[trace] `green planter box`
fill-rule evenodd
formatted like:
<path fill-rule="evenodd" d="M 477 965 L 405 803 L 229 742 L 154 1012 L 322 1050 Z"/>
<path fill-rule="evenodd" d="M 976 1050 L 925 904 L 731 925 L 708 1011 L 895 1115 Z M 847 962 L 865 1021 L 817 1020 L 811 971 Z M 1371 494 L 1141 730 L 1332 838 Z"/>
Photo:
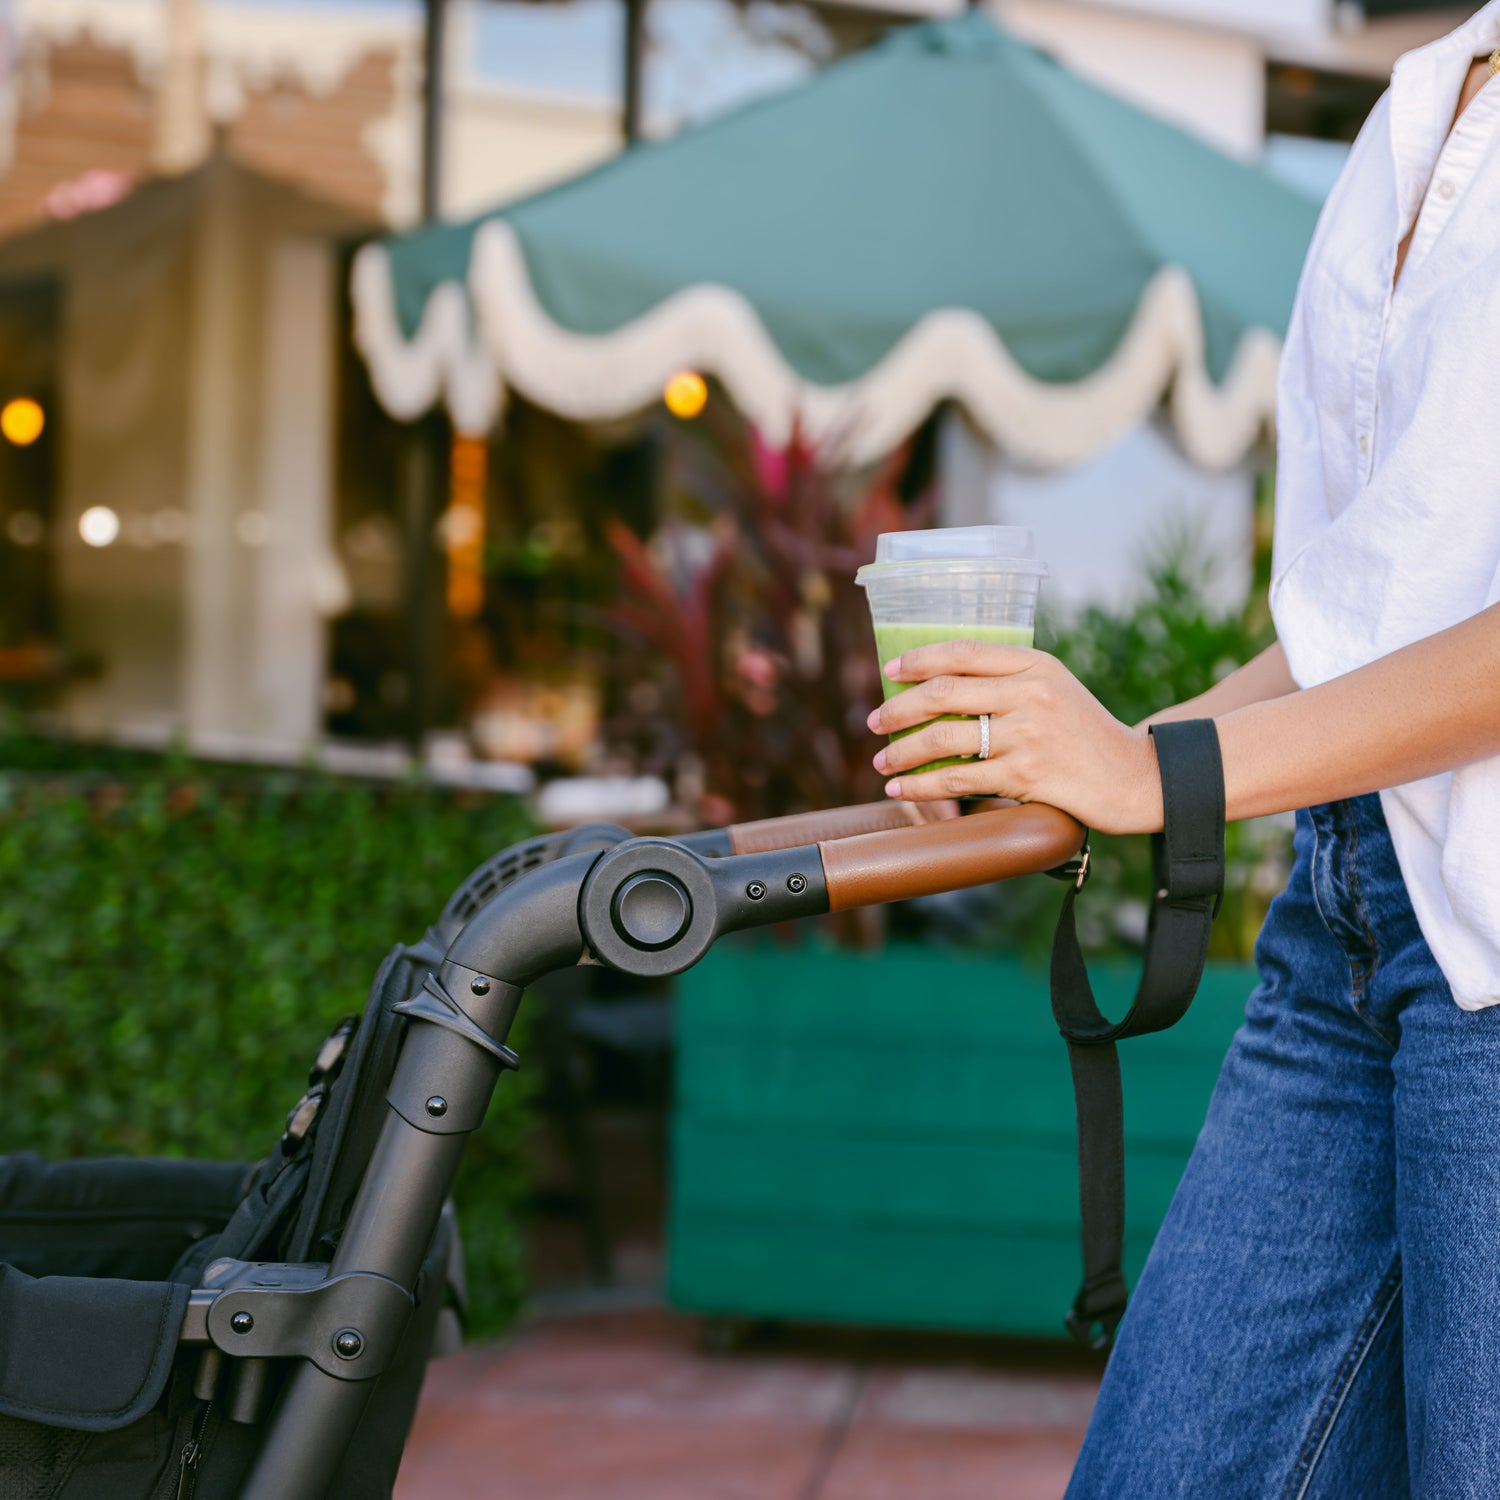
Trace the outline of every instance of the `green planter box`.
<path fill-rule="evenodd" d="M 1065 1049 L 1051 1021 L 1045 973 L 1018 962 L 908 947 L 872 955 L 761 946 L 720 949 L 680 980 L 668 1293 L 675 1306 L 705 1314 L 975 1330 L 1027 1336 L 1058 1336 L 1080 1272 L 1073 1100 Z M 1123 1045 L 1128 1147 L 1128 1272 L 1134 1278 L 1161 1221 L 1202 1120 L 1221 1059 L 1242 1016 L 1254 971 L 1239 965 L 1211 968 L 1188 1018 L 1170 1032 Z M 1123 1015 L 1135 983 L 1133 965 L 1095 963 L 1093 983 L 1107 1014 Z"/>

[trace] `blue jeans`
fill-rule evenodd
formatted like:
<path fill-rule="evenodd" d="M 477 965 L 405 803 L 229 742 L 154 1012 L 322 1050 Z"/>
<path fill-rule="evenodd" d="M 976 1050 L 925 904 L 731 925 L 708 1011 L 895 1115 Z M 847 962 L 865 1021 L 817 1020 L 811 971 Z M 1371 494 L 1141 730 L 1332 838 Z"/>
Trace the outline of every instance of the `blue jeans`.
<path fill-rule="evenodd" d="M 1227 1057 L 1200 1137 L 1121 1327 L 1067 1500 L 1496 1500 L 1500 1495 L 1500 1007 L 1469 1014 L 1458 1009 L 1417 925 L 1375 795 L 1315 808 L 1298 816 L 1294 873 L 1270 912 L 1255 951 L 1261 978 Z"/>

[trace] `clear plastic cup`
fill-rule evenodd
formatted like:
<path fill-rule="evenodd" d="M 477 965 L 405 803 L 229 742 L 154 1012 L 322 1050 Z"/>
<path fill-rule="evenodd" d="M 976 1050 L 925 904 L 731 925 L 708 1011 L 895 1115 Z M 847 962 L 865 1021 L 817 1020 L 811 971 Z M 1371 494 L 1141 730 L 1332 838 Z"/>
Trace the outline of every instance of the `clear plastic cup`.
<path fill-rule="evenodd" d="M 916 647 L 960 638 L 1027 646 L 1033 643 L 1037 598 L 1047 568 L 1036 555 L 1032 530 L 1014 526 L 980 526 L 887 533 L 878 537 L 875 561 L 858 570 L 855 581 L 867 590 L 879 659 L 883 694 L 887 700 L 912 685 L 893 682 L 884 674 L 885 663 Z M 922 771 L 957 763 L 959 756 L 915 768 Z"/>

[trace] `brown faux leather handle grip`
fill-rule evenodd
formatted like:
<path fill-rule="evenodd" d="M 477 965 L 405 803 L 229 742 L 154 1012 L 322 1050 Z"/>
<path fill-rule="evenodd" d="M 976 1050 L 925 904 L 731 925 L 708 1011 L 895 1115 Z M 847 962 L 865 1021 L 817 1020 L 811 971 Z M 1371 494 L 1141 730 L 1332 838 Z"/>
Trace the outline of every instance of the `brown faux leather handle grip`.
<path fill-rule="evenodd" d="M 914 802 L 886 801 L 786 816 L 729 826 L 727 831 L 735 854 L 761 853 L 844 839 L 852 836 L 925 825 L 930 817 Z"/>
<path fill-rule="evenodd" d="M 836 911 L 928 895 L 1058 868 L 1078 854 L 1084 842 L 1084 828 L 1067 814 L 1042 804 L 1023 804 L 933 824 L 872 833 L 819 843 L 831 910 Z"/>

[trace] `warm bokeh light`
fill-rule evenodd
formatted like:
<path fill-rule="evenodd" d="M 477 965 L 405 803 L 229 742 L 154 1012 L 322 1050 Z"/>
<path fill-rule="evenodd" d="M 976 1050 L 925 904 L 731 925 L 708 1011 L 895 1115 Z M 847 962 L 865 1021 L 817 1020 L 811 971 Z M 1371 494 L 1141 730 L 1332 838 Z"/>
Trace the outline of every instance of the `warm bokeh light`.
<path fill-rule="evenodd" d="M 39 544 L 45 535 L 45 527 L 41 516 L 33 511 L 22 509 L 14 512 L 6 519 L 6 535 L 13 544 L 19 547 L 30 547 Z"/>
<path fill-rule="evenodd" d="M 13 445 L 24 447 L 31 445 L 41 436 L 45 426 L 45 414 L 40 404 L 31 398 L 21 397 L 8 401 L 0 410 L 0 432 Z"/>
<path fill-rule="evenodd" d="M 81 539 L 89 546 L 99 548 L 108 547 L 117 540 L 121 529 L 120 519 L 116 512 L 107 506 L 94 506 L 85 510 L 79 518 L 78 529 Z"/>
<path fill-rule="evenodd" d="M 449 504 L 442 528 L 448 563 L 447 601 L 450 614 L 457 619 L 473 619 L 482 612 L 484 597 L 485 500 L 488 453 L 484 440 L 456 437 L 451 446 Z"/>
<path fill-rule="evenodd" d="M 685 420 L 697 417 L 705 407 L 708 396 L 707 384 L 702 376 L 692 371 L 681 371 L 670 377 L 665 386 L 663 393 L 664 403 L 672 414 Z"/>

